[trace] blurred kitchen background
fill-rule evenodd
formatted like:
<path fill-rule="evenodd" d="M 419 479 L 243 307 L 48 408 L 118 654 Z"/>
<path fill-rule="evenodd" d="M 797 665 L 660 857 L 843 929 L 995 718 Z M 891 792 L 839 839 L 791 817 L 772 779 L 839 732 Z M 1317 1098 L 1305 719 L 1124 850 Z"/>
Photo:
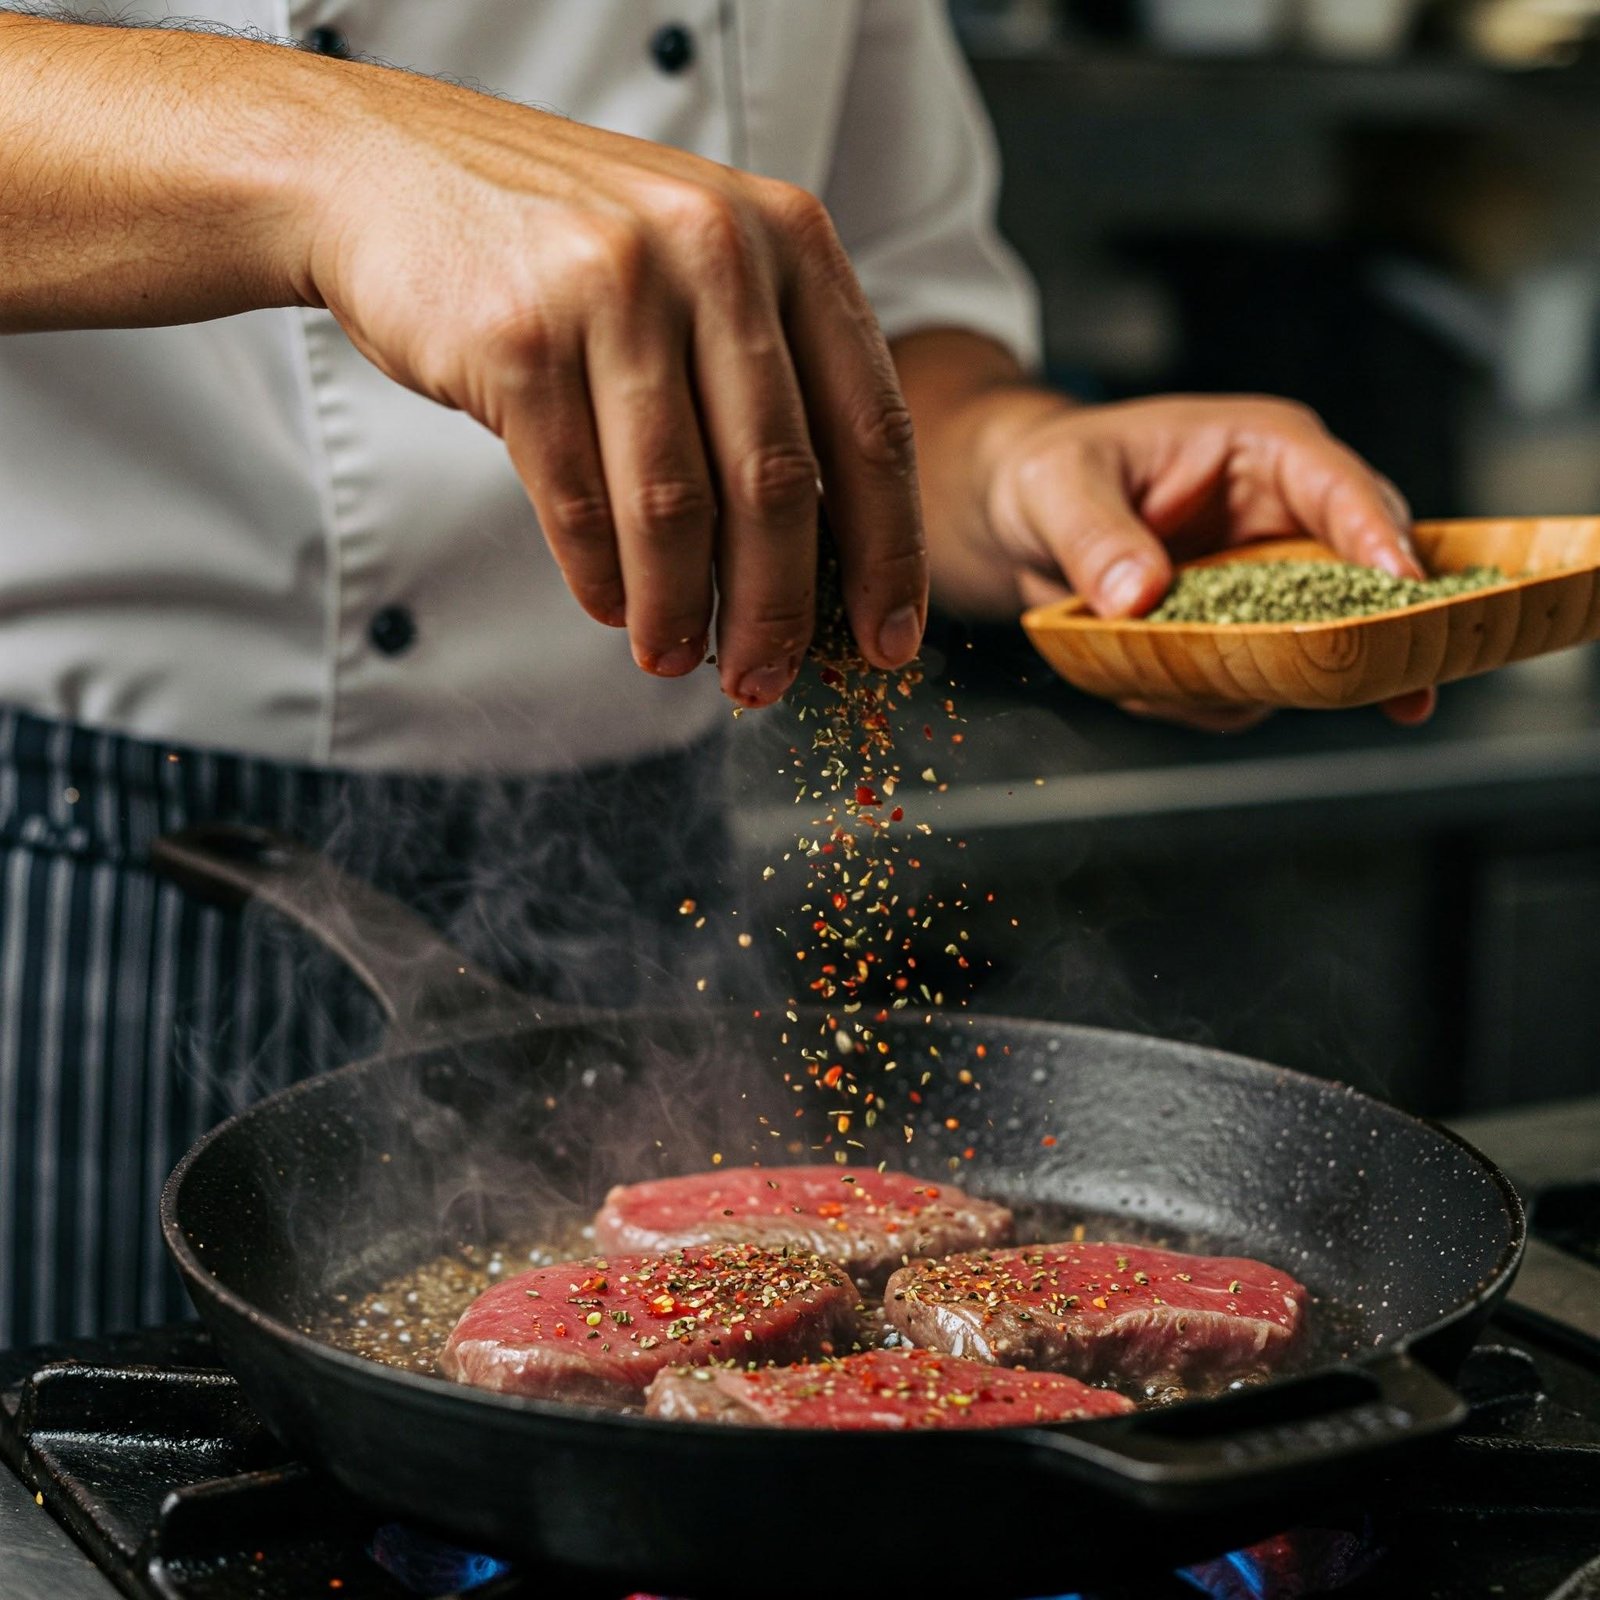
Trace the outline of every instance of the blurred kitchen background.
<path fill-rule="evenodd" d="M 1043 285 L 1050 376 L 1086 399 L 1182 390 L 1275 392 L 1304 400 L 1403 488 L 1419 516 L 1600 512 L 1600 0 L 955 0 L 952 9 L 997 127 L 1007 170 L 1001 220 Z M 974 1006 L 1181 1035 L 1344 1080 L 1437 1115 L 1600 1090 L 1600 654 L 1579 650 L 1452 687 L 1427 729 L 1392 729 L 1377 711 L 1282 714 L 1251 734 L 1225 739 L 1135 720 L 1057 683 L 1012 628 L 977 630 L 943 619 L 934 632 L 930 705 L 948 694 L 967 721 L 959 747 L 940 718 L 930 759 L 949 788 L 916 809 L 965 845 L 928 853 L 924 875 L 973 900 Z M 752 802 L 740 815 L 745 859 L 759 867 L 793 843 L 797 815 L 772 777 L 793 731 L 750 718 L 739 739 Z M 946 934 L 919 957 L 939 973 Z"/>

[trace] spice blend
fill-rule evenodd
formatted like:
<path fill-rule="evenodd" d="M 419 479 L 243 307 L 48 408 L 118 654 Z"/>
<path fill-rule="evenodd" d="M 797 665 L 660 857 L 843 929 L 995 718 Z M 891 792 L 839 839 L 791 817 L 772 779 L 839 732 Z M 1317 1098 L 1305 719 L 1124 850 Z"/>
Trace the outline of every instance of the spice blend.
<path fill-rule="evenodd" d="M 1221 624 L 1259 623 L 1278 624 L 1339 620 L 1397 610 L 1478 590 L 1507 580 L 1499 568 L 1475 567 L 1422 580 L 1397 578 L 1374 568 L 1335 561 L 1239 561 L 1187 568 L 1179 573 L 1164 601 L 1143 620 L 1150 622 Z"/>
<path fill-rule="evenodd" d="M 932 824 L 907 813 L 919 797 L 948 789 L 939 767 L 965 743 L 965 729 L 952 699 L 939 701 L 936 717 L 909 735 L 921 747 L 913 757 L 896 748 L 896 731 L 923 676 L 920 661 L 898 671 L 876 670 L 860 656 L 846 617 L 837 565 L 829 549 L 819 565 L 817 625 L 807 669 L 788 696 L 804 737 L 787 751 L 796 804 L 810 811 L 791 851 L 763 870 L 769 880 L 791 861 L 803 869 L 795 915 L 779 932 L 790 945 L 798 981 L 788 1000 L 782 1044 L 796 1047 L 800 1065 L 787 1077 L 797 1095 L 812 1091 L 832 1097 L 824 1132 L 808 1146 L 843 1164 L 864 1147 L 857 1134 L 884 1119 L 897 1120 L 907 1144 L 912 1142 L 923 1089 L 940 1063 L 937 1043 L 919 1047 L 911 1060 L 877 1032 L 895 1011 L 919 1011 L 930 1024 L 936 1008 L 966 1007 L 977 965 L 963 921 L 973 899 L 965 884 L 946 897 L 919 889 L 920 852 L 936 833 Z M 801 1002 L 829 1007 L 820 1027 L 801 1022 Z M 947 1163 L 953 1171 L 973 1154 L 970 1147 Z M 939 950 L 938 973 L 918 965 Z M 961 1069 L 961 1084 L 979 1088 L 969 1067 Z M 938 845 L 961 850 L 964 842 L 941 837 Z"/>

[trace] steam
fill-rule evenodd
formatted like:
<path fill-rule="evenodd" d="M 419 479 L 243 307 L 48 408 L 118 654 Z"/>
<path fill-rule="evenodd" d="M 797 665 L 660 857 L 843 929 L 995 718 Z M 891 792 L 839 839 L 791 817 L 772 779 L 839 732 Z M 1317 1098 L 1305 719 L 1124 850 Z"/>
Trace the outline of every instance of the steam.
<path fill-rule="evenodd" d="M 324 1191 L 304 1205 L 306 1167 L 318 1165 L 315 1140 L 257 1173 L 300 1256 L 336 1280 L 348 1271 L 340 1227 L 417 1244 L 419 1227 L 440 1241 L 563 1225 L 620 1177 L 686 1169 L 722 1154 L 728 1163 L 795 1158 L 771 1071 L 725 1041 L 714 1019 L 732 1004 L 746 1017 L 779 993 L 775 947 L 754 915 L 737 901 L 737 867 L 727 828 L 727 728 L 688 751 L 616 769 L 466 780 L 375 776 L 331 781 L 305 806 L 243 812 L 320 850 L 347 873 L 399 899 L 474 963 L 528 998 L 527 1018 L 569 1014 L 574 1024 L 548 1045 L 503 1037 L 505 1019 L 474 1030 L 470 1019 L 434 1052 L 452 1082 L 407 1068 L 385 1071 L 382 1105 L 366 1107 L 371 1126 L 351 1129 L 349 1196 L 330 1211 Z M 211 1079 L 197 1100 L 231 1113 L 280 1088 L 381 1049 L 382 1013 L 339 959 L 269 909 L 250 906 L 241 969 L 220 981 L 268 997 L 241 1017 L 227 1000 L 192 1026 L 191 1071 Z M 621 1042 L 607 1022 L 618 1010 L 672 1012 L 660 1035 Z"/>

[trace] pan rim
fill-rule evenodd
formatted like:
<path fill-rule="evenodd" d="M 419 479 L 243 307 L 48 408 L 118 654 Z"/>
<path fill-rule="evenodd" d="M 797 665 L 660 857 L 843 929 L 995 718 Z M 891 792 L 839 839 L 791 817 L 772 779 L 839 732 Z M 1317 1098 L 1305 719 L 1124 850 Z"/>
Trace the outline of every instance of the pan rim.
<path fill-rule="evenodd" d="M 731 1444 L 771 1438 L 772 1428 L 756 1425 L 678 1421 L 574 1407 L 566 1403 L 508 1395 L 385 1364 L 329 1344 L 254 1305 L 210 1270 L 177 1221 L 177 1207 L 186 1176 L 212 1144 L 277 1106 L 333 1080 L 371 1071 L 377 1066 L 488 1038 L 554 1032 L 613 1020 L 636 1024 L 656 1018 L 749 1021 L 744 1008 L 706 1007 L 703 1012 L 654 1007 L 635 1011 L 605 1010 L 555 1017 L 485 1018 L 481 1028 L 459 1025 L 436 1040 L 409 1040 L 401 1050 L 381 1050 L 276 1090 L 208 1129 L 180 1158 L 162 1188 L 159 1211 L 164 1242 L 204 1319 L 207 1299 L 240 1321 L 290 1347 L 298 1356 L 362 1385 L 376 1385 L 393 1394 L 395 1384 L 421 1401 L 474 1405 L 490 1416 L 535 1418 L 541 1423 L 630 1438 L 642 1433 L 655 1440 L 723 1438 Z M 934 1009 L 931 1014 L 952 1023 L 1132 1044 L 1138 1048 L 1175 1051 L 1305 1085 L 1319 1093 L 1336 1092 L 1355 1099 L 1376 1114 L 1424 1130 L 1459 1149 L 1488 1180 L 1501 1201 L 1510 1234 L 1473 1295 L 1429 1323 L 1373 1349 L 1262 1383 L 1261 1393 L 1303 1378 L 1361 1368 L 1381 1357 L 1408 1357 L 1413 1345 L 1449 1329 L 1472 1314 L 1481 1296 L 1503 1294 L 1521 1263 L 1526 1241 L 1526 1210 L 1517 1191 L 1497 1165 L 1466 1138 L 1432 1118 L 1418 1116 L 1343 1083 L 1208 1046 L 1125 1030 L 996 1014 L 954 1015 Z M 785 1437 L 830 1442 L 829 1449 L 877 1449 L 881 1440 L 947 1438 L 967 1443 L 987 1437 L 1016 1439 L 1101 1426 L 1107 1418 L 974 1429 L 843 1430 L 823 1427 L 784 1429 Z M 1174 1413 L 1211 1404 L 1199 1397 L 1168 1408 Z"/>

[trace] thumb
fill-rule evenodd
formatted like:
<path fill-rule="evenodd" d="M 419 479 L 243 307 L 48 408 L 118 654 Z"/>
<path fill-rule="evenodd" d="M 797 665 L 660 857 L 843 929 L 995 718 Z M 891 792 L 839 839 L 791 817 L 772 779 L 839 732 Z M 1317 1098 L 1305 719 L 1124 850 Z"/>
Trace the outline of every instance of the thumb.
<path fill-rule="evenodd" d="M 1058 449 L 1022 463 L 997 497 L 996 519 L 1000 532 L 1032 569 L 1060 573 L 1101 617 L 1141 616 L 1159 602 L 1171 584 L 1173 567 L 1164 546 L 1135 513 L 1124 491 L 1115 457 L 1102 449 Z"/>

